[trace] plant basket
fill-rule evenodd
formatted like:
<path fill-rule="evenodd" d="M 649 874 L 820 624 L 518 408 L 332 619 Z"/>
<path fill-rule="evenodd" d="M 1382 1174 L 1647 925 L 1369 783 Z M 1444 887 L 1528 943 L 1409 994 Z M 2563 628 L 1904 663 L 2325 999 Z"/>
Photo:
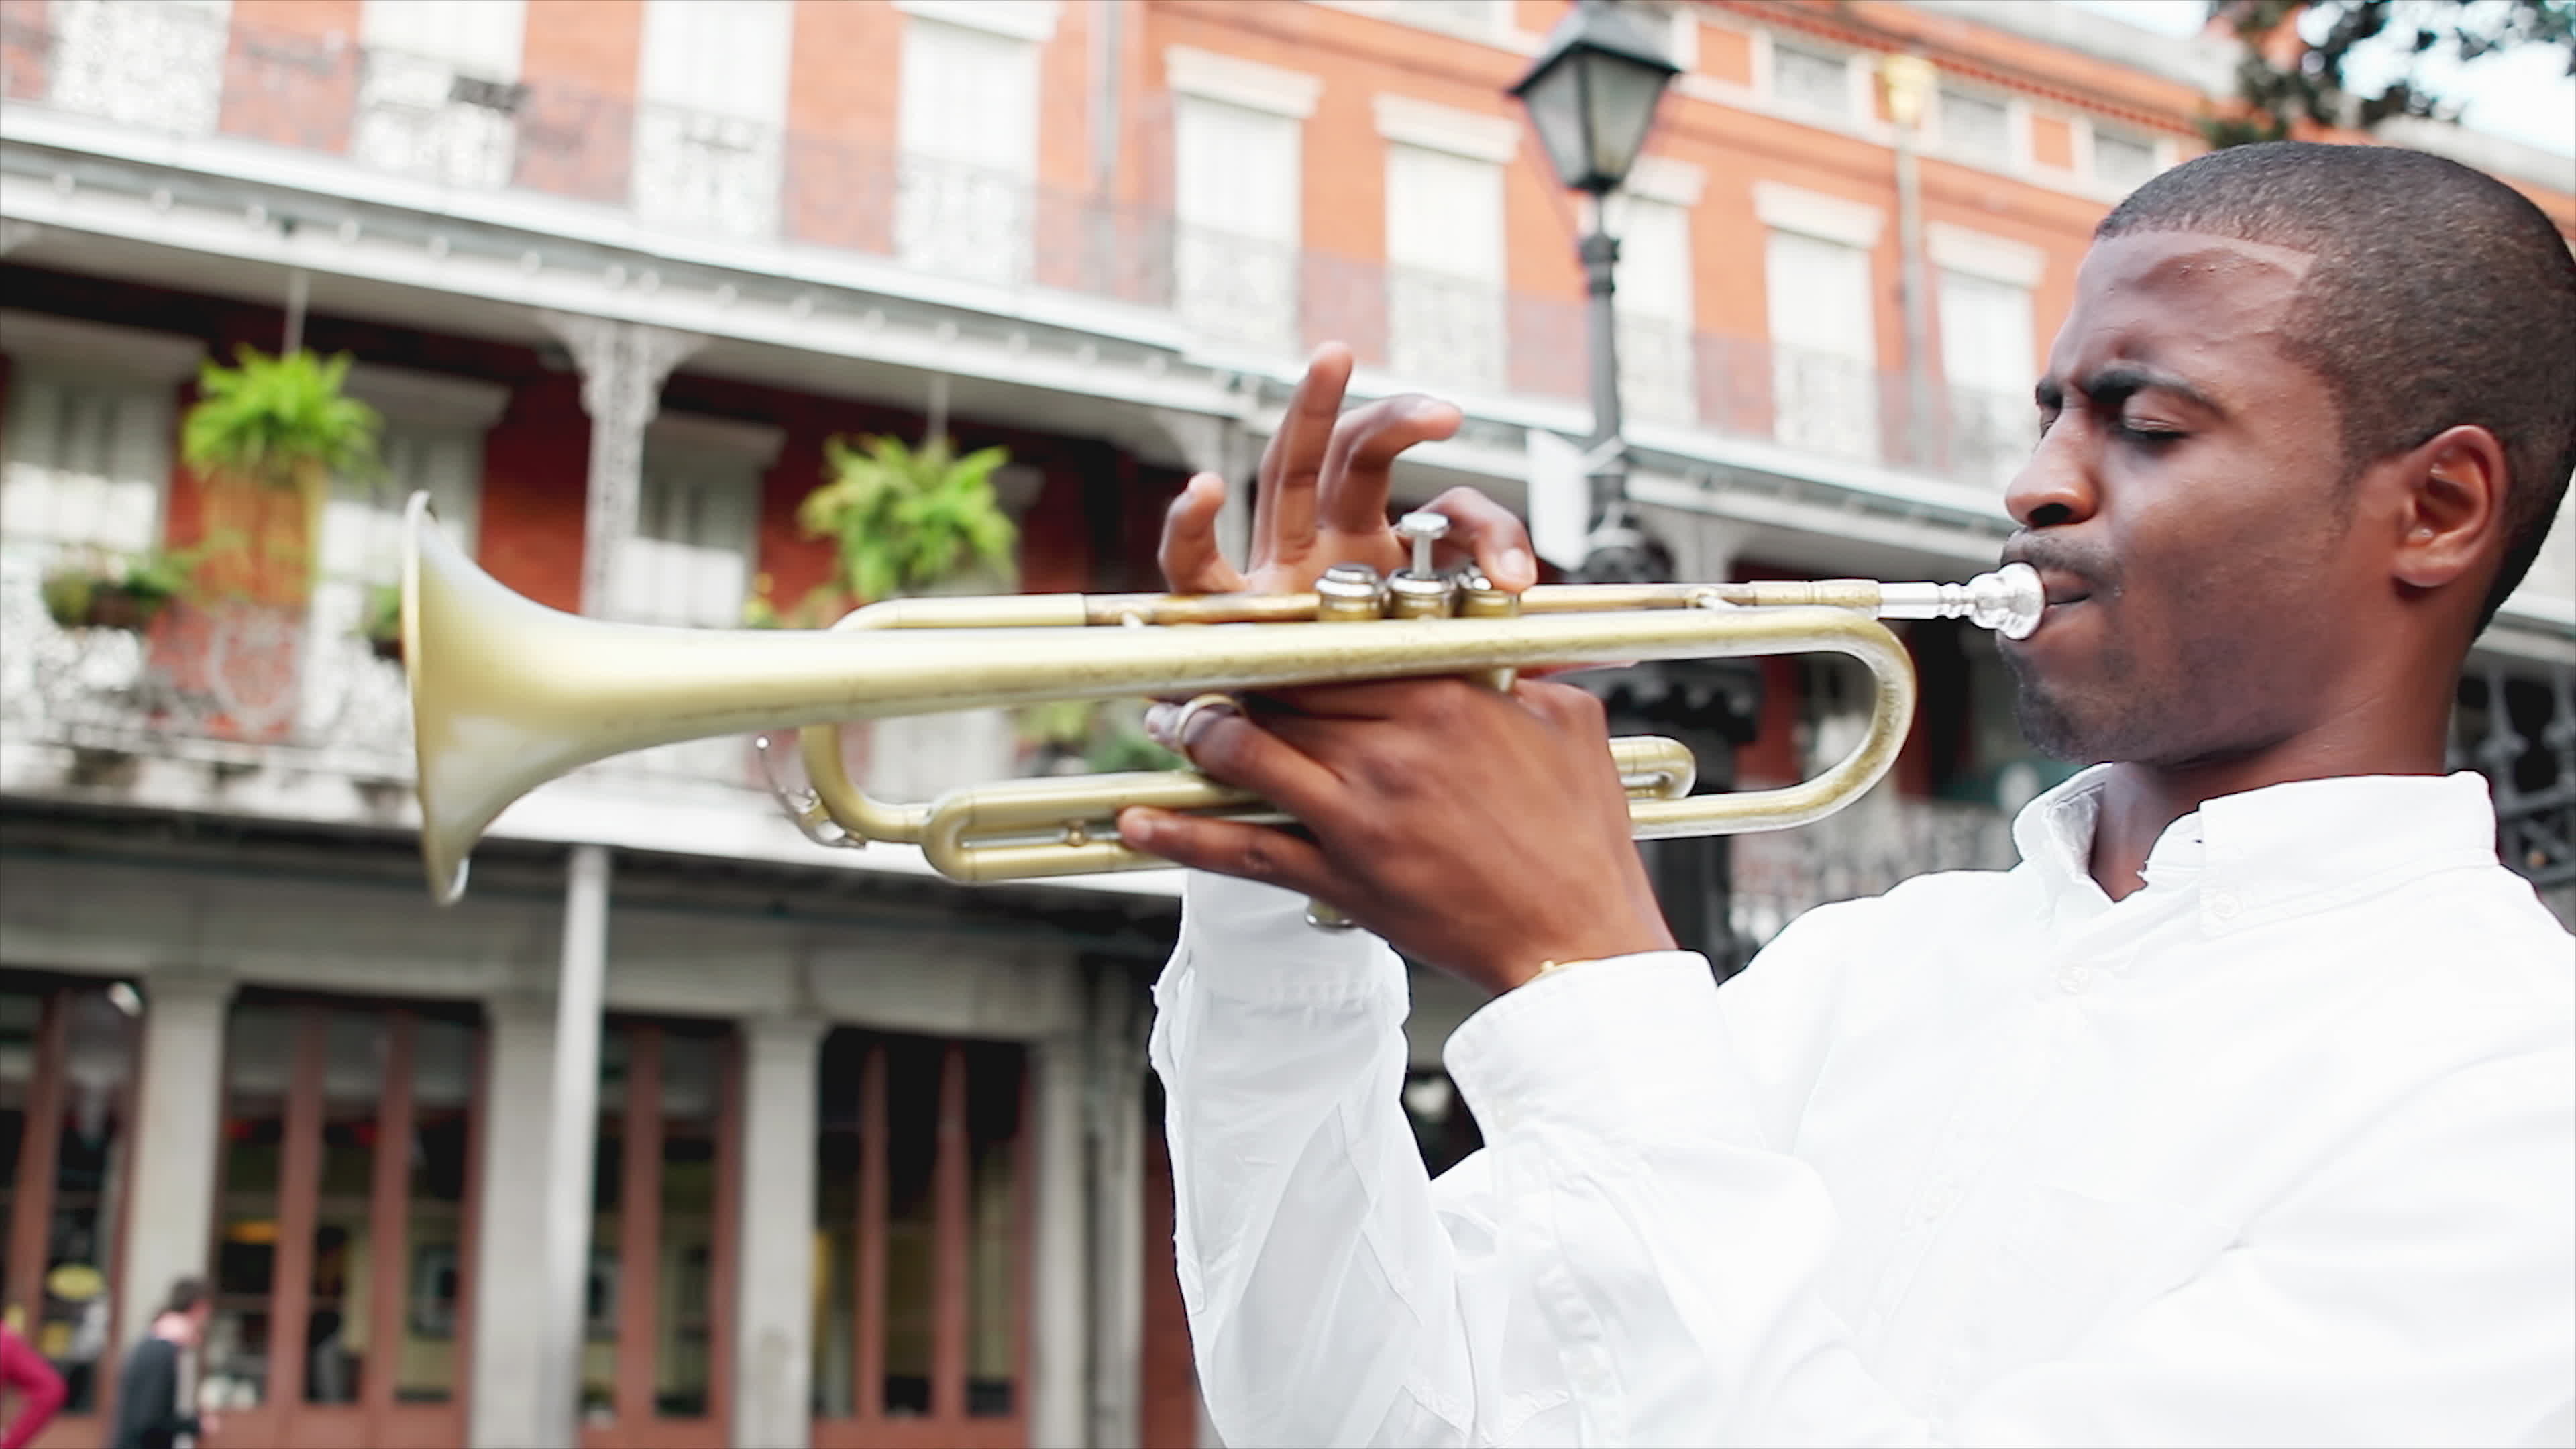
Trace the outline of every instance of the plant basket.
<path fill-rule="evenodd" d="M 168 600 L 167 595 L 138 590 L 122 585 L 111 584 L 94 588 L 91 592 L 84 622 L 89 627 L 116 629 L 137 633 L 144 633 Z"/>

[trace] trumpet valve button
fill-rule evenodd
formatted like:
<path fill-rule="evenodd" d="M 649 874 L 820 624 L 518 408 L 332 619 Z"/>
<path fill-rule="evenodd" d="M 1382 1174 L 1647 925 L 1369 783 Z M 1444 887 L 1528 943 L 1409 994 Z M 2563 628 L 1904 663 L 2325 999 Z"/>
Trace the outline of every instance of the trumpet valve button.
<path fill-rule="evenodd" d="M 1450 530 L 1450 521 L 1445 515 L 1425 510 L 1416 510 L 1402 515 L 1395 524 L 1395 531 L 1412 546 L 1412 572 L 1426 576 L 1431 574 L 1433 546 Z"/>
<path fill-rule="evenodd" d="M 1377 570 L 1365 564 L 1344 563 L 1332 566 L 1317 580 L 1318 618 L 1328 622 L 1379 618 L 1384 613 L 1386 587 Z"/>

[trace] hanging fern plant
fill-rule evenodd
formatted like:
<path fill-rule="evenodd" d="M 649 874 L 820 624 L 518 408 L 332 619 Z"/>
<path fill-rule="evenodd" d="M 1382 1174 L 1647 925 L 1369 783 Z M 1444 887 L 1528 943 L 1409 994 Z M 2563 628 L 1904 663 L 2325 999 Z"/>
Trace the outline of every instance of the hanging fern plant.
<path fill-rule="evenodd" d="M 374 408 L 341 392 L 352 359 L 344 353 L 325 360 L 304 349 L 273 358 L 245 345 L 237 350 L 238 368 L 207 362 L 199 376 L 199 396 L 182 423 L 182 456 L 208 483 L 209 524 L 252 541 L 248 556 L 213 570 L 219 591 L 245 594 L 273 603 L 292 603 L 307 587 L 309 557 L 332 476 L 368 477 L 377 472 L 381 417 Z M 281 493 L 297 497 L 291 518 L 280 523 L 261 499 Z"/>
<path fill-rule="evenodd" d="M 376 469 L 381 417 L 374 408 L 341 392 L 352 359 L 345 353 L 323 360 L 305 349 L 274 358 L 245 345 L 237 350 L 238 368 L 207 362 L 199 375 L 199 397 L 183 424 L 182 447 L 186 463 L 206 475 L 276 488 L 311 489 L 326 485 L 331 474 L 360 475 Z"/>
<path fill-rule="evenodd" d="M 838 436 L 826 441 L 826 482 L 801 502 L 797 518 L 808 536 L 831 539 L 836 549 L 836 583 L 861 602 L 872 602 L 982 571 L 1007 586 L 1015 581 L 1016 526 L 997 501 L 991 477 L 1009 459 L 1007 450 L 995 446 L 957 457 L 946 437 L 936 438 L 917 450 L 890 436 L 862 437 L 854 448 Z"/>

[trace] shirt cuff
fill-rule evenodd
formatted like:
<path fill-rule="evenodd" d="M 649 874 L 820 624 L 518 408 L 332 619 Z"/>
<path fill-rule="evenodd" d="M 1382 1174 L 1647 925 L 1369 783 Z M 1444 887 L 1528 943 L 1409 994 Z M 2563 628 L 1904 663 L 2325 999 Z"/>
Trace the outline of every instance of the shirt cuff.
<path fill-rule="evenodd" d="M 1217 874 L 1189 871 L 1184 884 L 1182 921 L 1176 957 L 1207 990 L 1232 999 L 1271 1004 L 1350 1004 L 1391 993 L 1399 1005 L 1407 1000 L 1407 982 L 1401 961 L 1383 941 L 1362 929 L 1323 930 L 1306 922 L 1307 898 L 1293 892 Z"/>
<path fill-rule="evenodd" d="M 1601 959 L 1546 974 L 1485 1004 L 1450 1037 L 1443 1061 L 1488 1137 L 1498 1139 L 1535 1128 L 1569 1129 L 1608 1140 L 1666 1136 L 1676 1131 L 1753 1146 L 1761 1143 L 1759 1123 L 1728 1044 L 1710 966 L 1700 953 L 1672 949 Z"/>

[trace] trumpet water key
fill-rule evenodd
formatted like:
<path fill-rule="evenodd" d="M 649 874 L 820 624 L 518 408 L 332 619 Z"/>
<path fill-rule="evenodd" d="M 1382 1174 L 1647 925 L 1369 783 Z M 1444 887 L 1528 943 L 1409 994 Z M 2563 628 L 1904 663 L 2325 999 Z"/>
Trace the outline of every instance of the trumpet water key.
<path fill-rule="evenodd" d="M 1871 726 L 1851 753 L 1816 777 L 1778 790 L 1693 796 L 1690 753 L 1668 739 L 1615 742 L 1639 838 L 1744 832 L 1806 824 L 1854 800 L 1890 768 L 1912 718 L 1916 689 L 1907 654 L 1880 618 L 1963 617 L 2018 637 L 2035 625 L 2043 602 L 2036 574 L 2018 564 L 1963 585 L 1848 582 L 1548 586 L 1505 595 L 1476 576 L 1335 569 L 1310 593 L 1238 596 L 1040 595 L 895 600 L 861 608 L 827 631 L 701 630 L 602 621 L 554 611 L 516 594 L 471 563 L 435 525 L 423 494 L 407 510 L 401 629 L 413 707 L 422 854 L 433 894 L 444 903 L 461 895 L 470 846 L 508 805 L 540 784 L 611 755 L 706 737 L 799 729 L 810 791 L 789 802 L 806 833 L 829 843 L 910 842 L 951 879 L 986 882 L 1169 865 L 1117 841 L 1114 816 L 1130 804 L 1275 821 L 1267 804 L 1185 770 L 1025 780 L 958 788 L 931 802 L 878 802 L 851 782 L 832 727 L 846 721 L 1069 700 L 1256 690 L 1325 682 L 1451 674 L 1497 679 L 1518 668 L 1811 652 L 1843 653 L 1869 669 L 1878 688 Z"/>

